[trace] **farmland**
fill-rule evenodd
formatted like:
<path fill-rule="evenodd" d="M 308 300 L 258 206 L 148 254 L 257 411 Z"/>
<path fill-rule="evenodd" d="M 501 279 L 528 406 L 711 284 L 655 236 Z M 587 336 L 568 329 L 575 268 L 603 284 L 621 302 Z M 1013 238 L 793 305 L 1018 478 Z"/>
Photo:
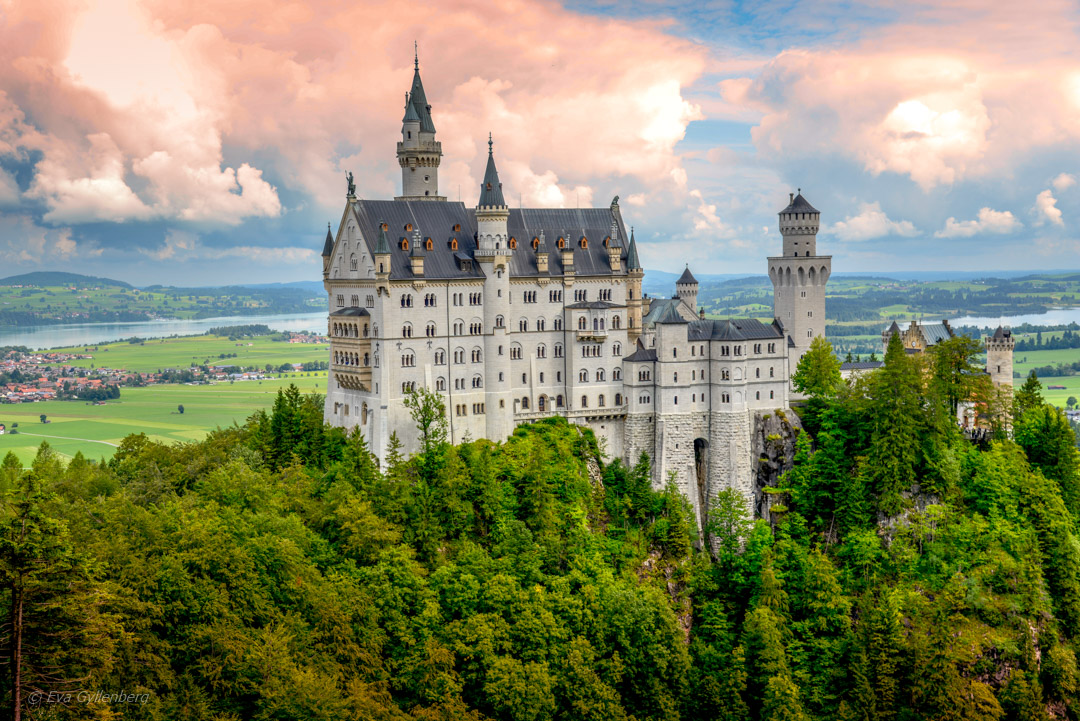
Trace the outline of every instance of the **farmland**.
<path fill-rule="evenodd" d="M 276 368 L 285 363 L 302 363 L 328 360 L 328 345 L 323 344 L 283 342 L 281 333 L 262 336 L 234 339 L 228 337 L 203 335 L 147 340 L 135 343 L 124 341 L 94 346 L 80 346 L 49 350 L 55 352 L 93 355 L 93 359 L 72 361 L 70 365 L 88 368 L 121 368 L 131 371 L 150 372 L 168 368 L 187 368 L 193 365 L 232 365 L 264 368 L 268 365 Z"/>
<path fill-rule="evenodd" d="M 41 442 L 46 441 L 60 454 L 70 458 L 78 451 L 91 458 L 109 458 L 124 437 L 133 433 L 146 433 L 151 439 L 164 442 L 187 442 L 201 440 L 209 431 L 236 423 L 241 424 L 256 410 L 270 408 L 278 390 L 294 382 L 303 392 L 325 393 L 327 379 L 325 372 L 292 374 L 270 380 L 202 385 L 159 385 L 142 388 L 124 388 L 120 399 L 103 405 L 90 405 L 82 402 L 56 401 L 0 406 L 0 420 L 9 430 L 17 423 L 19 433 L 0 436 L 0 459 L 10 450 L 25 463 L 33 458 Z M 42 424 L 39 417 L 46 414 L 49 423 Z M 177 410 L 180 405 L 185 406 L 183 415 Z"/>

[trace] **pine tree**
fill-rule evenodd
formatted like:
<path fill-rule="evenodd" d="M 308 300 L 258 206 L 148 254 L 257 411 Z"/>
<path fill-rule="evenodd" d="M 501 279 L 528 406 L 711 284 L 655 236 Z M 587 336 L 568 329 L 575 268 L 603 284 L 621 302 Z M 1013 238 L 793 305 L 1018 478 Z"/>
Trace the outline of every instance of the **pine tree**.
<path fill-rule="evenodd" d="M 893 334 L 890 339 L 883 367 L 873 377 L 873 397 L 871 403 L 873 430 L 869 460 L 869 472 L 879 510 L 890 516 L 897 514 L 902 508 L 902 492 L 915 483 L 925 421 L 925 412 L 922 402 L 920 369 L 916 362 L 907 356 L 898 334 Z"/>
<path fill-rule="evenodd" d="M 1014 392 L 1013 418 L 1016 422 L 1020 422 L 1027 411 L 1041 406 L 1044 402 L 1042 394 L 1042 386 L 1038 379 L 1037 373 L 1033 369 L 1024 384 Z"/>

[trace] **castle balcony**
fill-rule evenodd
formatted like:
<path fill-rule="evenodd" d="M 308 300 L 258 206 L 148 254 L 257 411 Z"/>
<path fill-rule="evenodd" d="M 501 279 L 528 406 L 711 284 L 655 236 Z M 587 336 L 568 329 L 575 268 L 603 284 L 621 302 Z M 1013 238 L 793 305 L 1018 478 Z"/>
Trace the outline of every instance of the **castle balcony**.
<path fill-rule="evenodd" d="M 569 420 L 602 419 L 611 419 L 624 418 L 628 411 L 628 404 L 618 406 L 573 410 L 562 408 L 544 411 L 526 411 L 514 413 L 514 420 L 518 423 L 529 422 L 556 416 L 560 416 Z"/>
<path fill-rule="evenodd" d="M 598 340 L 602 341 L 606 339 L 608 335 L 608 331 L 604 330 L 576 330 L 576 339 L 579 341 L 594 341 Z"/>
<path fill-rule="evenodd" d="M 346 389 L 366 392 L 370 391 L 371 385 L 371 371 L 370 367 L 359 367 L 340 364 L 331 364 L 331 375 L 337 382 L 339 386 Z"/>

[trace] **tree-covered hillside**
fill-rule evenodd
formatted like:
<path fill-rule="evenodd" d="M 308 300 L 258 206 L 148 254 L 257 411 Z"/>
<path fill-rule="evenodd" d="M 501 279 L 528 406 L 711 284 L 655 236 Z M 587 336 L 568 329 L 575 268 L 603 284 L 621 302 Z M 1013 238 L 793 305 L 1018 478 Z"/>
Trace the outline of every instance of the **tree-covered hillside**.
<path fill-rule="evenodd" d="M 810 354 L 797 381 L 810 394 L 795 469 L 773 489 L 771 521 L 747 519 L 739 496 L 721 492 L 702 530 L 674 488 L 652 490 L 647 457 L 631 468 L 604 460 L 591 433 L 555 418 L 519 428 L 508 441 L 448 445 L 439 399 L 420 392 L 410 401 L 425 442 L 412 459 L 393 451 L 381 470 L 360 438 L 323 425 L 321 398 L 281 393 L 272 411 L 194 444 L 166 446 L 132 435 L 104 466 L 79 457 L 65 464 L 45 444 L 30 469 L 6 458 L 0 476 L 6 502 L 0 529 L 0 610 L 4 614 L 2 702 L 36 718 L 212 720 L 267 719 L 875 719 L 1075 719 L 1078 708 L 1075 637 L 1080 629 L 1080 561 L 1077 451 L 1067 422 L 1040 401 L 1035 383 L 1017 393 L 1015 437 L 970 442 L 951 421 L 952 404 L 983 391 L 968 373 L 969 349 L 961 339 L 926 363 L 893 348 L 882 371 L 850 385 L 839 382 L 830 350 Z M 133 703 L 107 699 L 120 692 L 137 696 Z M 79 701 L 87 688 L 104 696 Z"/>

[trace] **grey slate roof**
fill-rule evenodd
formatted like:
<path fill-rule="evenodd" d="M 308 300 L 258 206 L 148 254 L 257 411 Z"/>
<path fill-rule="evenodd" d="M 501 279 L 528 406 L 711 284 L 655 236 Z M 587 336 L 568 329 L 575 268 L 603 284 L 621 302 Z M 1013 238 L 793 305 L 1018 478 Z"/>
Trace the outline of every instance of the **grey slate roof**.
<path fill-rule="evenodd" d="M 348 316 L 360 316 L 362 317 L 371 315 L 366 309 L 358 307 L 349 307 L 338 309 L 328 314 L 333 317 Z"/>
<path fill-rule="evenodd" d="M 328 257 L 332 255 L 334 242 L 329 223 L 328 224 L 328 229 L 322 252 L 322 257 Z"/>
<path fill-rule="evenodd" d="M 655 349 L 647 349 L 639 342 L 637 347 L 633 353 L 623 359 L 625 360 L 635 362 L 654 362 L 659 358 Z"/>
<path fill-rule="evenodd" d="M 481 191 L 478 206 L 488 206 L 505 207 L 505 202 L 495 163 L 493 156 L 492 141 L 489 133 L 489 152 L 485 174 L 481 187 Z"/>
<path fill-rule="evenodd" d="M 373 253 L 385 253 L 391 256 L 390 272 L 393 279 L 412 278 L 408 250 L 401 250 L 401 238 L 409 237 L 411 246 L 411 231 L 404 231 L 406 223 L 433 240 L 433 250 L 425 252 L 424 276 L 429 279 L 484 277 L 479 264 L 462 260 L 471 261 L 476 247 L 476 229 L 475 211 L 459 202 L 372 200 L 355 200 L 350 204 L 362 234 Z M 532 247 L 532 239 L 545 232 L 550 269 L 546 275 L 558 276 L 563 274 L 562 255 L 554 245 L 557 238 L 563 236 L 574 238 L 584 235 L 589 239 L 588 248 L 582 248 L 572 240 L 567 244 L 573 253 L 575 273 L 579 276 L 624 276 L 627 272 L 625 262 L 615 274 L 610 269 L 608 250 L 601 241 L 609 234 L 611 215 L 610 208 L 587 208 L 583 209 L 510 209 L 507 233 L 517 240 L 518 246 L 511 256 L 510 272 L 513 277 L 538 276 L 535 251 Z M 385 250 L 379 227 L 384 220 L 388 226 Z M 450 246 L 452 238 L 458 241 L 457 256 Z M 623 233 L 620 216 L 617 221 Z"/>
<path fill-rule="evenodd" d="M 887 330 L 887 333 L 899 333 L 900 329 L 895 320 Z"/>
<path fill-rule="evenodd" d="M 819 213 L 819 211 L 812 206 L 800 193 L 794 197 L 786 208 L 779 213 L 787 213 L 805 212 L 810 213 Z"/>
<path fill-rule="evenodd" d="M 696 279 L 689 270 L 688 265 L 687 265 L 683 273 L 676 282 L 676 284 L 696 284 L 698 283 Z"/>
<path fill-rule="evenodd" d="M 420 123 L 421 121 L 419 114 L 417 112 L 415 107 L 409 98 L 407 93 L 406 100 L 406 105 L 405 114 L 402 121 L 403 123 L 414 122 Z"/>
<path fill-rule="evenodd" d="M 841 371 L 862 370 L 871 370 L 879 368 L 884 365 L 883 361 L 858 361 L 854 362 L 848 362 L 842 363 L 840 369 Z"/>
<path fill-rule="evenodd" d="M 650 300 L 649 311 L 644 316 L 642 320 L 642 327 L 648 327 L 653 324 L 662 316 L 666 314 L 669 307 L 676 308 L 682 303 L 681 299 L 675 298 L 655 298 Z"/>
<path fill-rule="evenodd" d="M 639 270 L 641 269 L 633 228 L 632 228 L 631 232 L 629 250 L 627 261 L 627 267 L 631 270 Z"/>
<path fill-rule="evenodd" d="M 712 319 L 691 321 L 687 339 L 692 341 L 709 340 L 727 340 L 736 341 L 759 340 L 775 340 L 784 338 L 782 330 L 773 323 L 768 324 L 756 319 Z"/>
<path fill-rule="evenodd" d="M 656 319 L 653 323 L 662 324 L 673 324 L 678 323 L 683 324 L 690 323 L 678 313 L 675 305 L 668 305 L 660 315 Z"/>
<path fill-rule="evenodd" d="M 992 337 L 998 340 L 1009 338 L 1011 337 L 1011 329 L 999 326 L 995 331 Z"/>
<path fill-rule="evenodd" d="M 939 323 L 921 324 L 917 324 L 930 346 L 940 342 L 952 338 L 954 334 L 944 321 Z"/>
<path fill-rule="evenodd" d="M 410 98 L 412 104 L 420 120 L 422 132 L 435 133 L 435 129 L 430 112 L 431 107 L 427 102 L 426 97 L 420 76 L 417 63 L 414 68 L 414 76 L 411 89 Z"/>

